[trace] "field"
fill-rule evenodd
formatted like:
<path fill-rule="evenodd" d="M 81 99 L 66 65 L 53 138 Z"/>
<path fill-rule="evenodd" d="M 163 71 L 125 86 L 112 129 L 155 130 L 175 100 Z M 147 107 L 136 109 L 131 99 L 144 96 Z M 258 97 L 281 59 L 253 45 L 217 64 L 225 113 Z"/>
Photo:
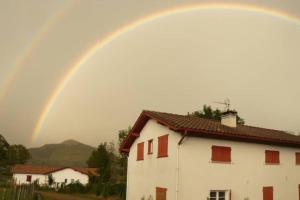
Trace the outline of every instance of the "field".
<path fill-rule="evenodd" d="M 100 197 L 94 196 L 96 195 L 74 194 L 64 194 L 52 192 L 40 192 L 41 196 L 42 196 L 42 200 L 119 200 L 118 198 L 110 197 L 105 199 Z"/>

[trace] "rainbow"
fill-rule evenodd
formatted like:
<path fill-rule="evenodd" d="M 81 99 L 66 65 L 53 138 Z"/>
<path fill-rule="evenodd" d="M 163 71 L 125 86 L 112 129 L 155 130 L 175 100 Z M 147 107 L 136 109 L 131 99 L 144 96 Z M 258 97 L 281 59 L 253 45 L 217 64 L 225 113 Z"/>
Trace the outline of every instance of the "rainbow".
<path fill-rule="evenodd" d="M 17 58 L 13 64 L 12 63 L 11 69 L 5 77 L 2 84 L 1 83 L 0 94 L 0 102 L 2 101 L 11 87 L 15 79 L 22 70 L 27 61 L 41 42 L 47 35 L 54 25 L 55 26 L 68 12 L 68 11 L 76 5 L 73 0 L 71 4 L 70 3 L 66 4 L 67 0 L 61 7 L 58 11 L 53 14 L 32 38 L 33 38 L 24 49 L 23 53 Z"/>
<path fill-rule="evenodd" d="M 82 53 L 80 57 L 68 69 L 63 77 L 59 82 L 57 86 L 53 91 L 49 97 L 38 119 L 36 124 L 30 141 L 34 142 L 37 138 L 38 134 L 39 134 L 47 116 L 53 106 L 55 102 L 62 92 L 65 87 L 77 71 L 100 49 L 107 45 L 122 35 L 138 27 L 154 20 L 157 20 L 163 17 L 178 14 L 194 11 L 207 10 L 231 10 L 244 11 L 258 13 L 274 17 L 285 20 L 298 25 L 300 24 L 300 19 L 298 16 L 290 14 L 286 12 L 275 9 L 251 4 L 211 3 L 200 3 L 196 4 L 182 5 L 163 10 L 147 15 L 136 20 L 123 26 L 108 34 L 104 37 L 95 42 L 95 44 Z"/>

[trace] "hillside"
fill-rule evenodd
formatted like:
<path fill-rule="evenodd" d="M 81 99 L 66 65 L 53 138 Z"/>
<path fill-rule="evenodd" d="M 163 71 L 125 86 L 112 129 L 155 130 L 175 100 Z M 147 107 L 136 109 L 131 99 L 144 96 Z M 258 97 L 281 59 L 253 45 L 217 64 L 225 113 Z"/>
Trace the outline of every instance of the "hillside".
<path fill-rule="evenodd" d="M 91 153 L 95 148 L 85 144 L 83 144 L 74 140 L 67 140 L 63 142 L 58 144 L 48 144 L 44 145 L 41 147 L 28 149 L 32 157 L 32 158 L 28 163 L 32 164 L 43 165 L 47 165 L 70 166 L 86 166 L 86 161 L 89 157 Z"/>

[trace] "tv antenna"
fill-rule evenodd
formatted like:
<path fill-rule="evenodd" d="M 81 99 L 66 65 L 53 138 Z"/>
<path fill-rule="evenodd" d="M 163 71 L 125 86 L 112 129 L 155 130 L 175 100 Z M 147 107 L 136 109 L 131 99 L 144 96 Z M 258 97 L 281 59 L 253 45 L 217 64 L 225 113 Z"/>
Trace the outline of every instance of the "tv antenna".
<path fill-rule="evenodd" d="M 230 110 L 230 99 L 228 98 L 226 99 L 222 102 L 218 102 L 216 101 L 213 103 L 221 104 L 225 106 L 225 110 L 227 111 Z"/>

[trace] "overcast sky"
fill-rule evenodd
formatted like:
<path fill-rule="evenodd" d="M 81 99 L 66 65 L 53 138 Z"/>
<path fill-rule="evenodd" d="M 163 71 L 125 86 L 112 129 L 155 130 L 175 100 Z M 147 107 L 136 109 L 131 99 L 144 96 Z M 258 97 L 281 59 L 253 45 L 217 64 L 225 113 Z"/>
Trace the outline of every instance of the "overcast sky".
<path fill-rule="evenodd" d="M 0 0 L 0 88 L 3 95 L 0 101 L 0 133 L 11 143 L 21 143 L 30 147 L 59 142 L 70 138 L 95 146 L 104 141 L 116 140 L 118 130 L 126 128 L 134 123 L 140 113 L 144 109 L 182 114 L 201 109 L 204 103 L 222 109 L 223 107 L 212 102 L 229 98 L 233 106 L 249 125 L 283 130 L 300 131 L 300 19 L 298 23 L 261 13 L 230 9 L 199 10 L 166 16 L 149 22 L 123 34 L 98 51 L 82 65 L 65 87 L 52 106 L 35 141 L 30 141 L 34 128 L 49 97 L 72 63 L 90 47 L 106 35 L 125 24 L 160 10 L 202 1 L 151 0 L 93 0 L 71 1 L 55 0 L 48 1 L 32 0 L 22 1 Z M 295 16 L 300 16 L 300 2 L 292 0 L 257 1 L 256 5 L 262 7 L 272 7 Z M 241 4 L 252 3 L 256 1 L 231 1 Z M 17 73 L 12 73 L 17 66 Z"/>

